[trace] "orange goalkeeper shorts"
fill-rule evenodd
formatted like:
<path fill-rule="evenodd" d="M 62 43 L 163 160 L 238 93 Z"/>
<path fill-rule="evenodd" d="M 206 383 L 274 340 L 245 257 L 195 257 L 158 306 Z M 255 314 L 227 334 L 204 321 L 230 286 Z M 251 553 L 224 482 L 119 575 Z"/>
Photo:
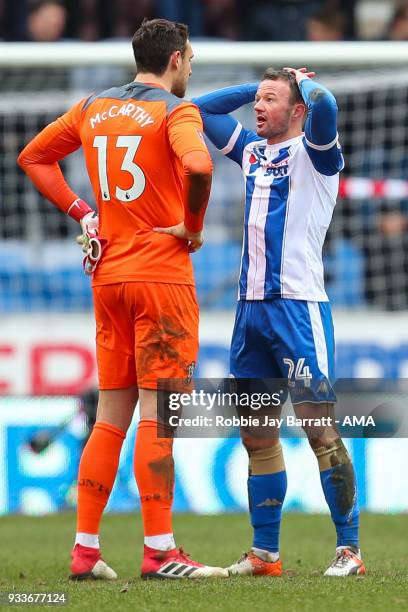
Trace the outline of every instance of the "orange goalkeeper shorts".
<path fill-rule="evenodd" d="M 199 315 L 194 286 L 151 282 L 141 282 L 137 281 L 98 286 L 93 287 L 94 305 L 96 324 L 96 353 L 100 389 L 117 389 L 136 385 L 140 388 L 157 389 L 157 379 L 182 379 L 189 382 L 193 373 L 198 354 L 198 329 Z"/>

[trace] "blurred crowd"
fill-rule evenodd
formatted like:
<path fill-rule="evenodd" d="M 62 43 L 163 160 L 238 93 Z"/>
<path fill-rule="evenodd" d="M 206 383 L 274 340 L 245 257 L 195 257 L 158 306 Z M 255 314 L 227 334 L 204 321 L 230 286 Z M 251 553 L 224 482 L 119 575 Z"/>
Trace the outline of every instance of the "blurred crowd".
<path fill-rule="evenodd" d="M 48 0 L 0 0 L 0 38 L 9 41 L 43 41 L 76 40 L 93 41 L 114 38 L 129 38 L 144 18 L 162 17 L 189 24 L 191 37 L 237 40 L 272 41 L 329 41 L 358 39 L 362 35 L 356 21 L 359 5 L 364 0 L 250 0 L 155 0 Z M 382 30 L 377 37 L 386 40 L 408 40 L 408 0 L 386 0 L 386 19 Z"/>

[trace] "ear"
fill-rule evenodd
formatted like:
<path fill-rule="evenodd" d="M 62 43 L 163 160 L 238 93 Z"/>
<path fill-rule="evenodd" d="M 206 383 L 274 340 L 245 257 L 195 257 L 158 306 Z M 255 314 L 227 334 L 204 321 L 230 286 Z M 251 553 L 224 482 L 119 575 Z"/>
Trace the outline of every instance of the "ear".
<path fill-rule="evenodd" d="M 300 104 L 300 103 L 294 106 L 292 117 L 297 119 L 303 117 L 306 111 L 306 107 L 304 104 Z"/>
<path fill-rule="evenodd" d="M 181 58 L 181 54 L 180 50 L 175 50 L 170 57 L 170 66 L 175 69 L 178 69 L 180 65 Z"/>

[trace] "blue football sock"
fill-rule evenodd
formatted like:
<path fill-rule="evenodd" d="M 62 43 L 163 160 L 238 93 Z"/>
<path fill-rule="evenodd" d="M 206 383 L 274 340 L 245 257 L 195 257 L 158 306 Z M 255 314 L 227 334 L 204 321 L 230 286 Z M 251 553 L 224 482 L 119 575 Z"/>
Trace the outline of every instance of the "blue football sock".
<path fill-rule="evenodd" d="M 250 475 L 248 479 L 248 486 L 249 506 L 251 519 L 251 523 L 254 529 L 253 547 L 272 552 L 279 552 L 279 537 L 283 502 L 285 497 L 287 486 L 287 481 L 286 470 L 275 473 L 260 475 Z"/>
<path fill-rule="evenodd" d="M 339 464 L 333 467 L 320 472 L 320 477 L 325 497 L 330 510 L 332 519 L 335 525 L 337 536 L 337 546 L 353 546 L 359 549 L 359 511 L 354 470 L 352 464 L 349 462 Z"/>

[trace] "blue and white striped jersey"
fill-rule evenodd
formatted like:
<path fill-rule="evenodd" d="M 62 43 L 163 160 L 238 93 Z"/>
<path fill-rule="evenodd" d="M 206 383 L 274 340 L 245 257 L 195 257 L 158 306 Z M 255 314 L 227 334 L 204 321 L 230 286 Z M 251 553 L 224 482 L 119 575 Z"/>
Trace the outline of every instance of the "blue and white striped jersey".
<path fill-rule="evenodd" d="M 271 145 L 259 138 L 255 132 L 246 130 L 233 117 L 221 113 L 253 100 L 257 88 L 255 84 L 221 90 L 194 100 L 199 107 L 203 117 L 205 131 L 222 152 L 241 165 L 245 182 L 244 232 L 239 287 L 239 299 L 250 300 L 260 300 L 278 297 L 311 301 L 329 301 L 324 286 L 322 249 L 326 233 L 332 217 L 339 185 L 339 172 L 344 164 L 337 136 L 336 122 L 316 138 L 309 131 L 313 107 L 308 98 L 308 91 L 301 90 L 310 111 L 306 122 L 305 133 L 289 140 Z M 321 87 L 309 80 L 306 87 Z M 332 109 L 329 108 L 327 119 L 330 123 Z M 324 108 L 319 110 L 324 121 Z M 331 96 L 330 103 L 334 100 L 330 93 L 321 88 Z M 327 133 L 332 138 L 328 142 Z"/>
<path fill-rule="evenodd" d="M 258 300 L 279 297 L 312 301 L 327 301 L 323 276 L 322 247 L 336 201 L 339 181 L 338 173 L 331 176 L 323 175 L 315 169 L 304 145 L 302 136 L 274 145 L 268 145 L 265 140 L 259 140 L 257 136 L 251 141 L 252 135 L 248 134 L 242 152 L 235 149 L 235 156 L 240 155 L 245 184 L 244 234 L 239 285 L 239 299 Z"/>

